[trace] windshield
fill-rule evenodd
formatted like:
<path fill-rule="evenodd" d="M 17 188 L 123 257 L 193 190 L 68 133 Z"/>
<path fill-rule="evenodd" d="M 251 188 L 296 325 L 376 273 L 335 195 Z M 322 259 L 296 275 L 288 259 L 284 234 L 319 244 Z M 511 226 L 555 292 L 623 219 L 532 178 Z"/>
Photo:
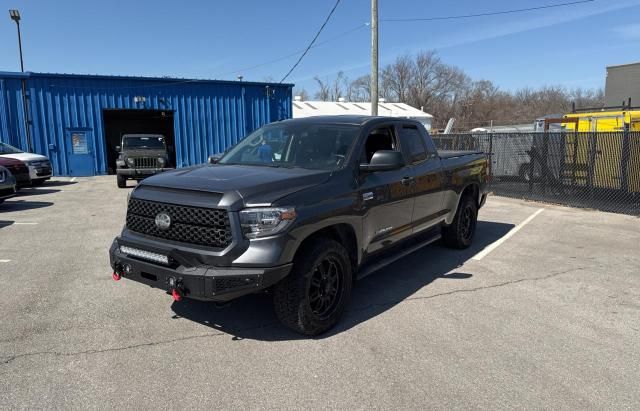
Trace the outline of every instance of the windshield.
<path fill-rule="evenodd" d="M 123 149 L 165 149 L 165 142 L 163 136 L 125 136 L 123 139 Z"/>
<path fill-rule="evenodd" d="M 221 158 L 218 163 L 223 164 L 234 164 L 281 167 L 298 167 L 310 169 L 333 170 L 343 166 L 348 152 L 355 139 L 358 128 L 353 125 L 280 123 L 275 123 L 260 128 L 241 141 Z"/>
<path fill-rule="evenodd" d="M 4 143 L 0 143 L 0 154 L 15 154 L 22 153 L 24 152 L 10 145 Z"/>

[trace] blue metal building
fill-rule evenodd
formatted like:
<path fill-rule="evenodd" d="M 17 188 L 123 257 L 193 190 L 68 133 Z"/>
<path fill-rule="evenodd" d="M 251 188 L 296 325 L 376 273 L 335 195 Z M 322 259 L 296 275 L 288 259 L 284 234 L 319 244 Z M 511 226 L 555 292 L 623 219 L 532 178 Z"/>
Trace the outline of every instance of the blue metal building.
<path fill-rule="evenodd" d="M 117 146 L 123 133 L 160 133 L 165 135 L 176 165 L 182 167 L 205 162 L 209 155 L 220 152 L 263 124 L 292 117 L 292 84 L 283 84 L 206 80 L 190 80 L 170 78 L 126 77 L 113 76 L 0 72 L 0 140 L 24 150 L 46 155 L 51 159 L 55 175 L 95 175 L 113 172 Z M 23 82 L 25 86 L 25 100 L 22 91 Z"/>

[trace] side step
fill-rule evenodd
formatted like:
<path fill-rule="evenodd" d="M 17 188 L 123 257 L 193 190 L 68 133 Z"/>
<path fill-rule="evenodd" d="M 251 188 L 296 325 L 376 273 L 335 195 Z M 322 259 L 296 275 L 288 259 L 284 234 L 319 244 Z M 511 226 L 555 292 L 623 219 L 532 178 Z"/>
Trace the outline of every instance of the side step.
<path fill-rule="evenodd" d="M 357 279 L 359 280 L 367 276 L 408 255 L 424 247 L 437 241 L 442 237 L 438 234 L 405 249 L 399 252 L 366 265 L 359 270 L 357 274 Z"/>

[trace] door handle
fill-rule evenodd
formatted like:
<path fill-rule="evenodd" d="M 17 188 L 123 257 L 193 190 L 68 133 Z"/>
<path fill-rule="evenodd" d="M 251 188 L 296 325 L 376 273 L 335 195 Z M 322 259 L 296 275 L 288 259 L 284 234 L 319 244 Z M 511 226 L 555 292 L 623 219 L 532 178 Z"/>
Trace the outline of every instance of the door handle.
<path fill-rule="evenodd" d="M 401 183 L 406 186 L 407 186 L 411 185 L 414 181 L 415 179 L 412 177 L 404 177 L 403 179 L 402 177 Z"/>

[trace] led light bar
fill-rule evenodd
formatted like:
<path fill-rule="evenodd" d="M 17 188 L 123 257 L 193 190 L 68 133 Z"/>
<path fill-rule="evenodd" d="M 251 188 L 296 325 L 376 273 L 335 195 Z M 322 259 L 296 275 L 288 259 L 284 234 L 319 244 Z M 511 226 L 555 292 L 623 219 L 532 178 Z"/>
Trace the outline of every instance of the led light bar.
<path fill-rule="evenodd" d="M 134 248 L 122 245 L 120 247 L 120 251 L 125 254 L 142 259 L 166 265 L 169 265 L 169 257 L 165 255 L 144 250 Z"/>

